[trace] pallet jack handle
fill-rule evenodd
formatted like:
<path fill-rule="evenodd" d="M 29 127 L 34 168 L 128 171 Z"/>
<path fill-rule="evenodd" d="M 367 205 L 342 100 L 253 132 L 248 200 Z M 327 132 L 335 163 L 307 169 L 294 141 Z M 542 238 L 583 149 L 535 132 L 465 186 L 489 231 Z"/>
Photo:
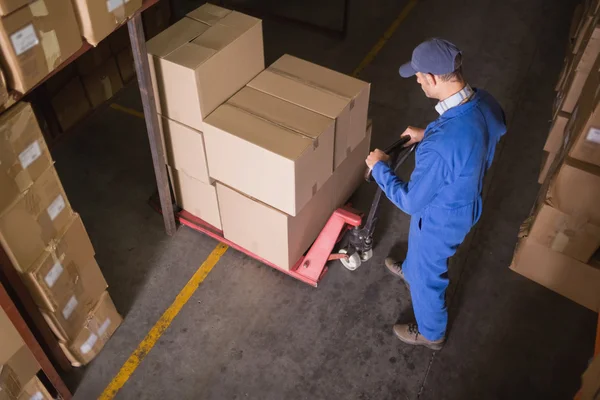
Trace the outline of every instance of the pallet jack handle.
<path fill-rule="evenodd" d="M 401 149 L 403 149 L 405 144 L 411 140 L 410 136 L 407 135 L 402 137 L 384 150 L 383 151 L 390 156 L 390 160 L 392 161 L 392 167 L 396 167 L 399 166 L 399 163 L 395 163 L 395 158 Z M 372 171 L 373 170 L 369 170 L 365 178 L 368 183 L 373 182 Z M 411 147 L 407 154 L 411 153 L 413 149 Z M 414 149 L 415 145 L 412 146 Z M 405 160 L 403 158 L 402 162 Z"/>

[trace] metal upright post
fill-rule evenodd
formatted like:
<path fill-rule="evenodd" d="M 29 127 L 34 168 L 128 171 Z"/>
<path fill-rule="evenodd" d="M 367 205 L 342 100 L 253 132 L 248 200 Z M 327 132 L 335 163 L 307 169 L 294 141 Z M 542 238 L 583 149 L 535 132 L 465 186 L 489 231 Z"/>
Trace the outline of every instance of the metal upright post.
<path fill-rule="evenodd" d="M 137 13 L 128 22 L 128 28 L 141 97 L 150 146 L 158 190 L 166 233 L 173 236 L 177 229 L 174 212 L 165 160 L 165 151 L 159 129 L 159 123 L 147 54 L 145 39 L 142 22 L 141 13 Z"/>

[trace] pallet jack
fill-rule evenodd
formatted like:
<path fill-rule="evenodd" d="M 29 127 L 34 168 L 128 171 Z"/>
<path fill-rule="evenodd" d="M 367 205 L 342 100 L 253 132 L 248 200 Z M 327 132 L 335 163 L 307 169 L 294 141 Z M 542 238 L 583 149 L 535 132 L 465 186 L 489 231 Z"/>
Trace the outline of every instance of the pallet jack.
<path fill-rule="evenodd" d="M 366 219 L 363 224 L 363 213 L 353 209 L 348 205 L 335 210 L 310 248 L 290 270 L 282 268 L 264 259 L 248 250 L 225 238 L 222 231 L 184 210 L 176 211 L 176 217 L 180 223 L 209 236 L 261 262 L 312 286 L 317 287 L 318 283 L 328 269 L 327 265 L 328 261 L 339 260 L 349 270 L 354 271 L 364 262 L 368 261 L 373 255 L 373 236 L 383 195 L 383 191 L 378 187 Z M 403 146 L 411 139 L 404 136 L 383 151 L 390 156 L 389 165 L 396 171 L 398 167 L 404 163 L 410 154 L 414 151 L 416 144 L 408 147 Z M 150 198 L 149 203 L 156 211 L 161 212 L 157 193 Z M 372 176 L 370 170 L 365 177 L 367 182 L 372 182 Z M 334 251 L 337 246 L 338 250 Z"/>

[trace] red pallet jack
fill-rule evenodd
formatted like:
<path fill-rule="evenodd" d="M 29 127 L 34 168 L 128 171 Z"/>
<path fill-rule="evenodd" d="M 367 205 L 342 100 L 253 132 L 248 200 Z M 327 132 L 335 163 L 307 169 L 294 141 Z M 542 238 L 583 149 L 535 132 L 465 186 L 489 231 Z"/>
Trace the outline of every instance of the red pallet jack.
<path fill-rule="evenodd" d="M 348 270 L 355 270 L 364 262 L 370 259 L 373 254 L 373 236 L 383 194 L 382 189 L 378 187 L 366 220 L 362 225 L 362 213 L 347 206 L 336 209 L 333 213 L 316 239 L 308 250 L 289 271 L 266 260 L 246 249 L 226 239 L 222 231 L 184 210 L 177 212 L 176 217 L 180 223 L 209 236 L 263 263 L 289 275 L 303 282 L 316 287 L 327 270 L 327 262 L 339 259 Z M 384 150 L 390 157 L 390 164 L 395 170 L 403 163 L 414 150 L 416 146 L 402 147 L 411 139 L 405 136 Z M 150 205 L 159 212 L 161 211 L 158 196 L 154 195 L 150 200 Z M 367 182 L 373 181 L 370 171 L 366 178 Z M 337 252 L 333 251 L 337 244 L 340 244 Z"/>

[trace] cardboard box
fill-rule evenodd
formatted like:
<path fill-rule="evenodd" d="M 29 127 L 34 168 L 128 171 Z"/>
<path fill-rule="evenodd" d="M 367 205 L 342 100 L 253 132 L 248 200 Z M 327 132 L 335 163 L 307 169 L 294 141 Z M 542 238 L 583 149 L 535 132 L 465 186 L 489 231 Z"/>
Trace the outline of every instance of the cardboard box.
<path fill-rule="evenodd" d="M 127 83 L 136 77 L 135 66 L 132 51 L 130 48 L 126 48 L 119 53 L 116 57 L 116 59 L 120 75 L 123 83 Z"/>
<path fill-rule="evenodd" d="M 538 183 L 543 185 L 549 174 L 550 170 L 553 163 L 557 156 L 557 154 L 544 151 L 542 157 L 542 164 L 540 169 L 540 173 L 538 177 Z"/>
<path fill-rule="evenodd" d="M 553 207 L 567 214 L 580 218 L 589 220 L 593 225 L 600 225 L 600 187 L 600 167 L 587 164 L 577 160 L 567 158 L 564 163 L 560 167 L 550 186 L 547 197 L 547 202 Z"/>
<path fill-rule="evenodd" d="M 154 37 L 158 34 L 166 29 L 170 24 L 171 15 L 170 2 L 166 1 L 160 1 L 143 12 L 142 15 L 144 31 L 146 40 L 148 40 Z"/>
<path fill-rule="evenodd" d="M 76 76 L 73 80 L 63 87 L 51 100 L 52 107 L 63 132 L 67 131 L 86 116 L 91 110 L 90 103 L 85 93 L 80 77 Z"/>
<path fill-rule="evenodd" d="M 32 377 L 34 377 L 41 368 L 31 351 L 23 342 L 21 346 L 6 363 L 12 370 L 18 382 L 21 387 L 25 386 Z"/>
<path fill-rule="evenodd" d="M 588 220 L 568 215 L 548 205 L 543 205 L 538 211 L 529 233 L 529 237 L 534 239 L 538 243 L 546 246 L 554 251 L 570 256 L 584 263 L 588 261 L 600 246 L 600 226 L 591 224 Z"/>
<path fill-rule="evenodd" d="M 12 369 L 8 364 L 0 365 L 0 400 L 16 400 L 21 392 L 22 388 L 17 378 L 15 373 Z"/>
<path fill-rule="evenodd" d="M 364 137 L 367 123 L 370 84 L 289 55 L 284 55 L 266 70 L 260 74 L 247 85 L 335 120 L 336 120 L 335 139 L 334 168 L 338 167 L 346 156 L 359 144 Z"/>
<path fill-rule="evenodd" d="M 590 72 L 598 57 L 600 50 L 600 26 L 595 26 L 584 48 L 574 59 L 574 67 L 566 81 L 564 91 L 559 94 L 560 110 L 568 113 L 572 113 L 578 100 Z"/>
<path fill-rule="evenodd" d="M 15 105 L 0 115 L 0 189 L 0 215 L 24 192 L 52 165 L 52 160 L 33 110 L 29 103 L 21 102 Z"/>
<path fill-rule="evenodd" d="M 74 339 L 70 343 L 59 342 L 60 346 L 69 360 L 75 366 L 85 365 L 95 357 L 101 350 L 122 322 L 122 318 L 118 313 L 108 293 L 105 291 L 89 315 L 86 323 Z"/>
<path fill-rule="evenodd" d="M 21 8 L 7 16 L 0 18 L 0 47 L 2 51 L 2 67 L 7 79 L 8 88 L 24 93 L 31 89 L 47 75 L 73 54 L 82 47 L 82 42 L 77 22 L 71 2 L 66 2 L 62 0 L 38 0 L 26 6 Z"/>
<path fill-rule="evenodd" d="M 5 16 L 30 3 L 33 0 L 0 0 L 0 16 Z"/>
<path fill-rule="evenodd" d="M 0 343 L 3 343 L 0 347 L 0 364 L 6 364 L 19 350 L 24 343 L 20 335 L 4 310 L 5 309 L 0 308 Z"/>
<path fill-rule="evenodd" d="M 530 238 L 526 238 L 519 241 L 512 264 L 510 268 L 514 271 L 564 296 L 596 312 L 600 311 L 600 269 L 583 263 L 563 254 L 554 251 Z"/>
<path fill-rule="evenodd" d="M 370 150 L 370 132 L 364 140 L 345 160 L 297 216 L 291 216 L 242 194 L 237 191 L 217 182 L 217 191 L 221 213 L 224 237 L 232 241 L 269 262 L 283 269 L 290 270 L 314 241 L 335 209 L 343 205 L 354 191 L 363 181 L 366 168 L 364 161 Z"/>
<path fill-rule="evenodd" d="M 77 16 L 81 29 L 83 35 L 88 42 L 95 46 L 103 40 L 137 10 L 142 6 L 142 0 L 110 0 L 106 1 L 90 0 L 73 0 Z"/>
<path fill-rule="evenodd" d="M 116 62 L 115 58 L 110 58 L 94 72 L 88 75 L 82 77 L 83 84 L 89 100 L 94 108 L 99 106 L 109 99 L 121 89 L 122 89 L 123 85 L 119 71 Z"/>
<path fill-rule="evenodd" d="M 557 153 L 563 146 L 564 138 L 564 134 L 565 128 L 570 118 L 571 114 L 560 111 L 554 119 L 549 132 L 548 137 L 544 146 L 544 151 L 552 153 Z"/>
<path fill-rule="evenodd" d="M 7 86 L 6 79 L 4 72 L 0 69 L 0 111 L 8 101 L 10 96 L 9 95 Z"/>
<path fill-rule="evenodd" d="M 77 214 L 61 237 L 57 238 L 53 246 L 47 248 L 30 269 L 23 278 L 38 306 L 48 311 L 53 312 L 63 309 L 74 294 L 78 296 L 82 293 L 101 293 L 106 289 L 107 284 L 94 258 L 95 253 L 91 241 L 80 218 Z"/>
<path fill-rule="evenodd" d="M 203 133 L 165 117 L 161 116 L 159 123 L 165 149 L 165 163 L 193 178 L 207 184 L 212 184 L 213 180 L 209 177 Z"/>
<path fill-rule="evenodd" d="M 317 191 L 331 177 L 333 161 L 334 120 L 251 88 L 244 88 L 210 115 L 204 122 L 204 136 L 210 177 L 291 215 L 297 215 Z M 224 158 L 224 148 L 227 154 Z"/>
<path fill-rule="evenodd" d="M 110 59 L 111 55 L 111 49 L 109 43 L 105 41 L 98 44 L 97 47 L 92 48 L 80 56 L 75 62 L 77 70 L 80 75 L 86 75 L 94 73 L 97 69 L 101 67 L 106 61 Z"/>
<path fill-rule="evenodd" d="M 78 76 L 77 72 L 76 63 L 70 63 L 63 68 L 45 81 L 44 86 L 46 90 L 47 94 L 52 96 L 56 94 L 64 88 L 70 82 Z"/>
<path fill-rule="evenodd" d="M 158 110 L 160 114 L 203 132 L 202 120 L 241 88 L 264 68 L 262 25 L 261 20 L 233 11 L 205 4 L 155 37 L 147 43 L 147 48 Z"/>
<path fill-rule="evenodd" d="M 168 169 L 174 192 L 176 201 L 179 206 L 185 210 L 207 222 L 216 228 L 220 230 L 222 229 L 220 212 L 217 200 L 216 187 L 212 184 L 208 184 L 200 181 L 188 175 L 183 171 L 179 171 L 169 167 Z"/>
<path fill-rule="evenodd" d="M 23 387 L 18 400 L 53 400 L 53 397 L 49 393 L 46 388 L 36 375 Z"/>
<path fill-rule="evenodd" d="M 51 166 L 37 179 L 27 192 L 22 195 L 15 203 L 0 216 L 0 241 L 16 269 L 21 272 L 27 272 L 29 268 L 43 252 L 47 246 L 65 230 L 72 218 L 73 212 L 60 181 L 53 166 Z"/>

